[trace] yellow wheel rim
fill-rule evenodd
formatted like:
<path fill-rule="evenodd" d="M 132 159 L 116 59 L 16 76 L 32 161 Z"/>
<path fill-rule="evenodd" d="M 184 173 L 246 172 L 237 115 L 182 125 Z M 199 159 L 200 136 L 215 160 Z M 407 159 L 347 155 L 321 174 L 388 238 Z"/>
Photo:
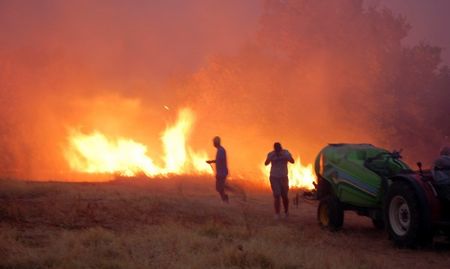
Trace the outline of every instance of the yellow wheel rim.
<path fill-rule="evenodd" d="M 328 226 L 329 224 L 328 207 L 329 206 L 323 205 L 320 208 L 319 213 L 319 217 L 320 223 L 324 226 Z"/>

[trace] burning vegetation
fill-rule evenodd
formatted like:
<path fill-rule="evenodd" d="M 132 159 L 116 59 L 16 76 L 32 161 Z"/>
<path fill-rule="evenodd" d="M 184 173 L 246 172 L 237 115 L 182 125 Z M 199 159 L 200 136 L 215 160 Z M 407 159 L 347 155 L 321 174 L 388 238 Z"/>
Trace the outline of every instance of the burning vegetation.
<path fill-rule="evenodd" d="M 205 152 L 196 152 L 187 145 L 189 134 L 193 124 L 194 118 L 193 112 L 187 109 L 182 109 L 179 114 L 177 122 L 172 126 L 168 127 L 160 137 L 164 147 L 163 166 L 158 166 L 147 154 L 147 147 L 142 144 L 126 138 L 109 139 L 103 134 L 99 132 L 95 132 L 91 134 L 85 134 L 78 132 L 73 132 L 69 138 L 70 144 L 70 149 L 66 152 L 66 157 L 72 169 L 79 172 L 94 173 L 116 173 L 121 175 L 130 177 L 142 173 L 149 177 L 173 174 L 175 175 L 184 174 L 211 174 L 211 168 L 205 162 L 207 156 Z"/>
<path fill-rule="evenodd" d="M 335 0 L 323 2 L 306 0 L 278 1 L 208 1 L 192 0 L 189 5 L 162 3 L 156 7 L 149 2 L 136 5 L 116 1 L 105 6 L 92 2 L 66 2 L 46 0 L 41 9 L 20 2 L 0 3 L 0 19 L 7 29 L 0 38 L 0 159 L 0 177 L 35 179 L 90 180 L 93 174 L 131 176 L 142 173 L 150 177 L 174 174 L 211 174 L 212 170 L 204 161 L 213 154 L 210 142 L 213 136 L 220 135 L 227 146 L 231 176 L 259 182 L 267 182 L 262 162 L 274 141 L 280 141 L 290 149 L 297 161 L 290 169 L 291 185 L 310 188 L 314 178 L 311 165 L 316 153 L 324 144 L 338 142 L 368 142 L 392 149 L 405 149 L 404 154 L 409 163 L 421 159 L 425 164 L 433 159 L 441 145 L 446 142 L 450 130 L 445 123 L 449 112 L 447 103 L 450 80 L 449 68 L 440 61 L 441 48 L 423 43 L 407 47 L 403 42 L 411 27 L 406 18 L 385 8 L 368 6 L 361 0 Z"/>
<path fill-rule="evenodd" d="M 163 144 L 164 154 L 161 159 L 164 164 L 159 165 L 147 155 L 147 146 L 128 138 L 121 138 L 111 139 L 99 132 L 84 134 L 78 131 L 72 131 L 69 138 L 69 145 L 65 156 L 71 168 L 77 172 L 95 174 L 115 174 L 127 177 L 131 177 L 143 174 L 148 177 L 189 174 L 196 175 L 212 174 L 214 168 L 205 162 L 208 158 L 206 151 L 194 151 L 189 145 L 189 135 L 194 125 L 194 112 L 188 109 L 181 109 L 178 114 L 177 122 L 172 126 L 168 126 L 161 135 L 160 139 Z M 305 167 L 301 164 L 299 156 L 296 163 L 290 167 L 290 186 L 300 188 L 312 189 L 315 178 L 311 164 Z M 270 167 L 264 167 L 261 172 L 268 180 Z"/>
<path fill-rule="evenodd" d="M 316 180 L 312 163 L 320 149 L 328 143 L 371 143 L 387 149 L 404 149 L 405 162 L 412 163 L 421 160 L 427 167 L 450 135 L 449 114 L 450 68 L 441 61 L 442 48 L 424 42 L 406 45 L 404 41 L 412 27 L 407 18 L 381 6 L 367 4 L 365 0 L 250 0 L 72 1 L 49 0 L 33 1 L 0 1 L 0 185 L 0 268 L 228 268 L 425 268 L 430 265 L 449 267 L 449 253 L 427 251 L 419 252 L 392 248 L 384 234 L 354 215 L 347 215 L 342 233 L 326 233 L 316 224 L 316 201 L 294 189 L 290 193 L 294 203 L 279 221 L 272 220 L 273 205 L 278 218 L 279 194 L 274 190 L 274 202 L 268 193 L 270 167 L 264 167 L 264 159 L 276 140 L 290 151 L 289 187 L 311 190 Z M 218 135 L 223 141 L 222 156 L 226 156 L 231 200 L 225 194 L 225 177 L 215 186 L 223 201 L 214 192 L 214 167 L 205 162 L 216 163 L 211 139 Z M 278 178 L 283 205 L 288 208 L 286 176 Z"/>

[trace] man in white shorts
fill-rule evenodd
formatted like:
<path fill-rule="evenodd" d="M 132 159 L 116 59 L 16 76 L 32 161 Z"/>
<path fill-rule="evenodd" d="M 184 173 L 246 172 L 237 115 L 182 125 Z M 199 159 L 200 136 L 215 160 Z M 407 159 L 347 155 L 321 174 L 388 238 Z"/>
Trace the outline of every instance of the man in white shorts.
<path fill-rule="evenodd" d="M 289 206 L 288 192 L 289 188 L 288 169 L 288 162 L 293 163 L 295 162 L 288 150 L 283 149 L 280 143 L 276 142 L 274 145 L 274 151 L 271 151 L 267 156 L 265 163 L 266 166 L 271 164 L 270 175 L 270 182 L 273 194 L 274 200 L 275 218 L 278 219 L 280 218 L 280 198 L 282 198 L 284 209 L 284 216 L 287 217 L 288 216 Z"/>

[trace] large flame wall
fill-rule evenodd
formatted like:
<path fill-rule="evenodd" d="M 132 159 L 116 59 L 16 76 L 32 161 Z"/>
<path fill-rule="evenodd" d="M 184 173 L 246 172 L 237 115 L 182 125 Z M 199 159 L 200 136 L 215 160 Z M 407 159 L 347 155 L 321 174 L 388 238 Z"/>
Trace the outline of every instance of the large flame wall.
<path fill-rule="evenodd" d="M 69 143 L 65 156 L 72 170 L 79 172 L 95 174 L 117 174 L 130 177 L 144 173 L 147 177 L 161 176 L 175 174 L 212 174 L 211 167 L 206 163 L 207 155 L 205 152 L 197 152 L 190 148 L 187 144 L 194 120 L 194 115 L 192 111 L 188 109 L 183 109 L 179 113 L 177 122 L 172 126 L 168 127 L 161 135 L 161 142 L 163 143 L 164 153 L 159 159 L 163 161 L 163 165 L 156 164 L 148 154 L 148 150 L 147 146 L 128 138 L 108 138 L 103 134 L 97 131 L 90 134 L 84 134 L 78 131 L 72 131 L 68 139 Z"/>
<path fill-rule="evenodd" d="M 382 9 L 366 9 L 361 1 L 346 0 L 318 1 L 237 0 L 221 1 L 210 0 L 133 1 L 67 1 L 45 0 L 38 5 L 20 1 L 0 2 L 0 168 L 0 177 L 67 180 L 84 178 L 83 173 L 114 173 L 126 175 L 142 172 L 150 176 L 184 172 L 195 173 L 210 173 L 212 169 L 203 162 L 206 157 L 213 158 L 212 136 L 220 135 L 227 150 L 231 175 L 252 180 L 266 180 L 261 165 L 275 141 L 281 142 L 297 159 L 297 166 L 292 166 L 291 178 L 311 178 L 309 165 L 321 147 L 330 142 L 374 143 L 389 148 L 405 148 L 405 155 L 430 161 L 441 144 L 445 128 L 438 124 L 427 124 L 430 119 L 446 119 L 444 91 L 431 95 L 424 91 L 438 84 L 439 49 L 431 46 L 404 47 L 401 41 L 408 33 L 408 25 L 404 18 Z"/>

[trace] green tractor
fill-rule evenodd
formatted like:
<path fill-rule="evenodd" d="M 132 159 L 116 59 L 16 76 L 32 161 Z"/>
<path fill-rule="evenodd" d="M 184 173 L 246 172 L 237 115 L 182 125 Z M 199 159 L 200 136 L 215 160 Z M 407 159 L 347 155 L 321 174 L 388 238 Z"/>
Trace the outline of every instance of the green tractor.
<path fill-rule="evenodd" d="M 414 171 L 402 160 L 399 152 L 392 152 L 367 144 L 330 144 L 319 153 L 315 162 L 315 170 L 318 180 L 316 185 L 317 197 L 320 201 L 317 212 L 317 216 L 320 226 L 332 230 L 340 229 L 344 223 L 344 210 L 352 210 L 363 216 L 370 217 L 375 227 L 379 229 L 387 229 L 390 238 L 398 245 L 410 247 L 430 242 L 435 234 L 442 232 L 448 234 L 450 225 L 450 195 L 448 182 L 438 182 L 434 179 L 432 171 L 423 171 L 419 162 L 419 171 Z"/>

